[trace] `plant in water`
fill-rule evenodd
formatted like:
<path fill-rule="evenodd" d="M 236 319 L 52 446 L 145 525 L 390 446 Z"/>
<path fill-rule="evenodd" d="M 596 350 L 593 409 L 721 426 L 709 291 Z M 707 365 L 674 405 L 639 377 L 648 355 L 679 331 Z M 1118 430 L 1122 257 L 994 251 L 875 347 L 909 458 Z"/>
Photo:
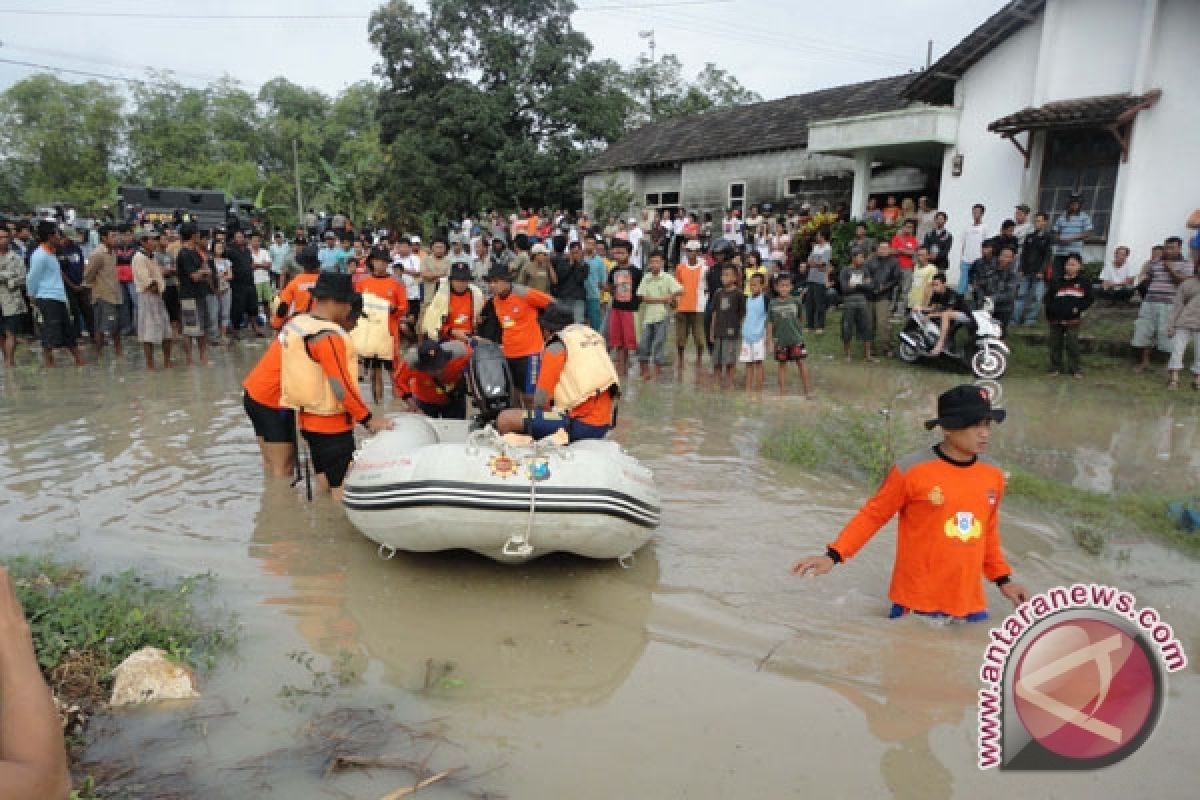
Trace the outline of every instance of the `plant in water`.
<path fill-rule="evenodd" d="M 794 425 L 765 438 L 762 448 L 767 457 L 801 466 L 812 471 L 822 472 L 831 471 L 853 479 L 879 483 L 898 456 L 917 447 L 919 439 L 915 432 L 895 429 L 890 410 L 885 408 L 876 413 L 850 408 L 836 408 L 823 415 L 820 425 Z"/>
<path fill-rule="evenodd" d="M 347 650 L 339 650 L 327 669 L 317 669 L 317 656 L 301 649 L 287 653 L 288 658 L 303 667 L 310 677 L 310 687 L 300 687 L 289 684 L 283 685 L 278 693 L 280 697 L 297 705 L 302 697 L 314 697 L 327 698 L 337 690 L 357 682 L 361 674 L 355 663 L 355 654 Z"/>

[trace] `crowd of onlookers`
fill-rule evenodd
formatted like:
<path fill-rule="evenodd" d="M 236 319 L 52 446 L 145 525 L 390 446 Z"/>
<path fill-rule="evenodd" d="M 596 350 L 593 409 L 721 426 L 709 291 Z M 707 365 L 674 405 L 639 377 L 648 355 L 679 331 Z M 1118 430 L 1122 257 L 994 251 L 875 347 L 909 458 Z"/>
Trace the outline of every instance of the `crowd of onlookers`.
<path fill-rule="evenodd" d="M 911 309 L 968 310 L 989 299 L 993 315 L 1004 327 L 1047 323 L 1051 371 L 1079 375 L 1079 332 L 1085 312 L 1096 301 L 1139 306 L 1132 345 L 1140 350 L 1139 370 L 1146 368 L 1153 348 L 1170 354 L 1171 386 L 1176 386 L 1187 345 L 1200 337 L 1200 292 L 1180 237 L 1169 237 L 1139 265 L 1118 245 L 1098 276 L 1084 274 L 1084 245 L 1095 232 L 1078 196 L 1072 196 L 1066 212 L 1052 216 L 1021 204 L 997 227 L 987 224 L 983 205 L 973 207 L 968 223 L 952 233 L 948 216 L 925 199 L 870 198 L 863 219 L 848 221 L 846 207 L 733 208 L 717 214 L 665 208 L 593 221 L 587 214 L 525 210 L 506 215 L 494 211 L 444 221 L 429 238 L 367 225 L 358 229 L 346 214 L 308 214 L 291 231 L 201 230 L 186 220 L 160 227 L 137 222 L 82 231 L 47 221 L 20 220 L 0 228 L 0 326 L 5 362 L 11 366 L 19 337 L 39 332 L 45 364 L 53 364 L 53 349 L 65 347 L 82 363 L 79 338 L 90 337 L 97 359 L 110 345 L 119 356 L 124 338 L 137 338 L 152 369 L 156 347 L 169 367 L 173 342 L 181 346 L 185 363 L 207 363 L 209 347 L 268 333 L 276 294 L 303 270 L 296 257 L 315 244 L 320 270 L 368 274 L 371 250 L 387 249 L 391 273 L 409 297 L 410 331 L 417 331 L 422 302 L 428 303 L 455 264 L 464 264 L 479 287 L 486 290 L 486 274 L 502 267 L 515 282 L 553 295 L 578 320 L 606 333 L 619 365 L 637 362 L 646 376 L 661 374 L 673 330 L 676 373 L 682 375 L 690 341 L 699 367 L 708 353 L 710 369 L 728 386 L 735 364 L 744 364 L 747 387 L 761 387 L 763 360 L 776 360 L 782 391 L 787 363 L 805 364 L 805 335 L 823 335 L 829 308 L 842 305 L 840 333 L 847 358 L 857 338 L 869 362 L 893 350 L 891 321 Z M 835 230 L 851 225 L 855 233 L 834 252 Z M 641 302 L 665 292 L 670 302 Z M 1190 242 L 1193 259 L 1200 241 Z M 807 390 L 807 369 L 799 370 Z"/>

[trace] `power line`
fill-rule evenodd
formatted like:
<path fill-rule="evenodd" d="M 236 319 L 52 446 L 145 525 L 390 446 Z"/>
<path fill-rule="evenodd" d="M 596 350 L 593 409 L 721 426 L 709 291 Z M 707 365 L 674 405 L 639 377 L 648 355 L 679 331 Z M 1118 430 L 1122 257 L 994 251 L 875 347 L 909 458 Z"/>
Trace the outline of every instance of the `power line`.
<path fill-rule="evenodd" d="M 0 9 L 0 14 L 52 17 L 135 19 L 203 21 L 212 22 L 237 21 L 317 21 L 328 22 L 369 20 L 371 15 L 361 14 L 210 14 L 149 12 L 93 11 L 77 11 L 34 9 Z M 721 5 L 731 3 L 735 0 L 667 0 L 663 2 L 645 2 L 626 4 L 577 7 L 578 12 L 622 11 L 704 5 Z"/>
<path fill-rule="evenodd" d="M 21 46 L 15 46 L 4 44 L 4 50 L 13 50 L 60 59 L 89 62 L 122 69 L 151 70 L 149 66 L 92 56 L 78 54 L 67 51 Z M 168 71 L 180 76 L 189 77 L 208 82 L 213 82 L 219 80 L 219 76 L 174 69 L 163 70 Z"/>
<path fill-rule="evenodd" d="M 8 64 L 49 71 L 57 73 L 63 73 L 114 81 L 126 82 L 131 84 L 148 85 L 147 81 L 126 77 L 43 64 L 25 61 L 4 58 L 0 58 L 0 63 Z"/>

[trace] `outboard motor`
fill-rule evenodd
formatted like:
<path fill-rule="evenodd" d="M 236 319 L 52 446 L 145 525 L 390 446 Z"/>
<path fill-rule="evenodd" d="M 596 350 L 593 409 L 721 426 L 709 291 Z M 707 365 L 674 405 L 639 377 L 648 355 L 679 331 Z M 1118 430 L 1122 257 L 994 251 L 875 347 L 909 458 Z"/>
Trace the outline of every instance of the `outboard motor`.
<path fill-rule="evenodd" d="M 467 373 L 468 389 L 477 410 L 472 428 L 480 428 L 495 421 L 500 412 L 509 408 L 512 400 L 513 379 L 506 359 L 500 346 L 488 340 L 480 339 L 475 341 Z"/>

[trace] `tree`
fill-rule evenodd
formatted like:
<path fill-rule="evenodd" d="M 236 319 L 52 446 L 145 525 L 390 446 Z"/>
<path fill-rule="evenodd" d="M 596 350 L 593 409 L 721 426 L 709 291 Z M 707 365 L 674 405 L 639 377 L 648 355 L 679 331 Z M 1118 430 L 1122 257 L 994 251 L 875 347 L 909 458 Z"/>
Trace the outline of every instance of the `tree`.
<path fill-rule="evenodd" d="M 0 169 L 7 177 L 0 185 L 5 206 L 30 206 L 37 203 L 63 201 L 88 209 L 100 205 L 111 194 L 110 171 L 121 144 L 123 99 L 112 86 L 93 81 L 83 84 L 67 83 L 51 75 L 41 74 L 19 81 L 0 95 Z"/>
<path fill-rule="evenodd" d="M 379 113 L 386 158 L 393 169 L 382 187 L 389 200 L 400 210 L 431 208 L 443 212 L 494 206 L 579 205 L 578 166 L 585 157 L 621 134 L 628 101 L 611 63 L 589 61 L 592 48 L 586 37 L 573 29 L 570 16 L 576 6 L 569 0 L 431 0 L 428 14 L 419 12 L 404 0 L 392 0 L 371 17 L 369 36 L 384 60 L 377 70 L 384 83 Z"/>
<path fill-rule="evenodd" d="M 615 177 L 609 176 L 604 187 L 589 190 L 593 205 L 595 219 L 602 222 L 613 216 L 624 217 L 633 206 L 637 196 L 627 186 L 617 181 Z"/>
<path fill-rule="evenodd" d="M 676 55 L 667 53 L 653 63 L 644 56 L 625 73 L 624 85 L 633 103 L 633 109 L 628 118 L 628 128 L 636 127 L 650 121 L 702 113 L 714 109 L 762 101 L 757 93 L 746 89 L 732 76 L 709 61 L 692 82 L 682 77 L 682 64 Z"/>

